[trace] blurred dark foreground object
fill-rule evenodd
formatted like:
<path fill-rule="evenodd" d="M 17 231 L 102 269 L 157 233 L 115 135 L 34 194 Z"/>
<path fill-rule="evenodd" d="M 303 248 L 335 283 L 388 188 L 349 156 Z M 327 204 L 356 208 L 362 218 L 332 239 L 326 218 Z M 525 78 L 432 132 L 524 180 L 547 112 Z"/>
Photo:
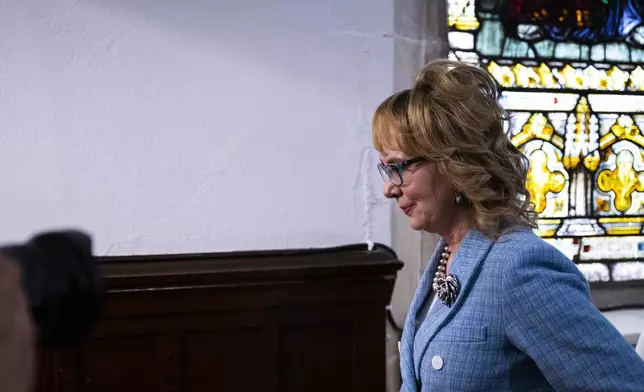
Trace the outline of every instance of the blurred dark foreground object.
<path fill-rule="evenodd" d="M 39 347 L 47 348 L 60 348 L 80 343 L 88 336 L 93 325 L 101 314 L 104 298 L 103 276 L 97 260 L 92 254 L 92 239 L 82 231 L 71 231 L 48 232 L 37 235 L 26 243 L 0 247 L 0 253 L 19 265 L 22 273 L 22 285 L 28 300 L 33 321 L 36 327 Z"/>

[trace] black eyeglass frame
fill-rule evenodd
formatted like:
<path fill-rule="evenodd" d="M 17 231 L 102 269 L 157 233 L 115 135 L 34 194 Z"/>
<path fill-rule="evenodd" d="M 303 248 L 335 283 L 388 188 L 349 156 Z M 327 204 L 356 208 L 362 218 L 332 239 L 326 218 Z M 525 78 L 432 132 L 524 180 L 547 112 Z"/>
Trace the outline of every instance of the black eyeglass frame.
<path fill-rule="evenodd" d="M 417 157 L 398 163 L 393 163 L 387 164 L 379 163 L 377 166 L 380 174 L 384 181 L 388 180 L 395 186 L 400 186 L 404 183 L 403 172 L 406 168 L 413 164 L 421 162 L 426 162 L 427 160 L 422 157 Z M 393 176 L 394 170 L 400 179 L 400 183 L 397 182 Z"/>

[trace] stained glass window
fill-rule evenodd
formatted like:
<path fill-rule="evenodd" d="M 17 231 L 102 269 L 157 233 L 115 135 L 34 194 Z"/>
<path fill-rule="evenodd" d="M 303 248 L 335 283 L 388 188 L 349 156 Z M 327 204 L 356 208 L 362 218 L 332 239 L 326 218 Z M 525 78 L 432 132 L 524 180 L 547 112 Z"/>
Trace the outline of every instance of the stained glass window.
<path fill-rule="evenodd" d="M 538 234 L 553 244 L 574 261 L 590 282 L 644 281 L 644 70 L 640 64 L 644 59 L 644 0 L 447 0 L 450 58 L 478 65 L 487 69 L 500 85 L 502 105 L 511 112 L 512 118 L 507 125 L 508 136 L 529 158 L 528 188 L 540 216 Z"/>

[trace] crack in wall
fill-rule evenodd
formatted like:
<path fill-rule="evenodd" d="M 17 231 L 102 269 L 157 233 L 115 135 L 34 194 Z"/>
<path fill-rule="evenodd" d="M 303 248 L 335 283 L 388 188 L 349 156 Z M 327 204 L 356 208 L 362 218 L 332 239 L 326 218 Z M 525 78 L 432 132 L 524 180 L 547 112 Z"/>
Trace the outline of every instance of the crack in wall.
<path fill-rule="evenodd" d="M 372 250 L 374 246 L 373 237 L 373 211 L 376 206 L 389 203 L 387 199 L 383 196 L 379 197 L 374 194 L 373 184 L 371 179 L 370 170 L 372 170 L 375 160 L 373 156 L 375 152 L 372 147 L 365 147 L 361 154 L 361 165 L 356 183 L 360 186 L 361 198 L 364 210 L 364 219 L 361 226 L 363 234 L 363 241 L 368 245 L 368 250 Z"/>
<path fill-rule="evenodd" d="M 414 43 L 423 45 L 424 44 L 440 44 L 444 41 L 438 37 L 428 34 L 427 38 L 421 39 L 415 38 L 402 34 L 387 31 L 380 33 L 376 33 L 364 32 L 353 30 L 331 30 L 330 32 L 337 35 L 344 36 L 364 38 L 396 38 L 406 42 Z"/>

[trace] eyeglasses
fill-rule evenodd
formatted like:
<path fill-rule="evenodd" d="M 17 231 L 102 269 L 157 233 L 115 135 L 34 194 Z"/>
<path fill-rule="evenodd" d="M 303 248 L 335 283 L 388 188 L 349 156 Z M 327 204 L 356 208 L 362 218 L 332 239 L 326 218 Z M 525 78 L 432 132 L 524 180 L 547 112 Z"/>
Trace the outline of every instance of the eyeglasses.
<path fill-rule="evenodd" d="M 393 185 L 397 186 L 401 186 L 403 183 L 403 171 L 409 166 L 415 163 L 422 162 L 427 159 L 420 157 L 416 157 L 399 163 L 384 164 L 380 162 L 377 166 L 379 171 L 384 181 L 389 180 Z"/>

